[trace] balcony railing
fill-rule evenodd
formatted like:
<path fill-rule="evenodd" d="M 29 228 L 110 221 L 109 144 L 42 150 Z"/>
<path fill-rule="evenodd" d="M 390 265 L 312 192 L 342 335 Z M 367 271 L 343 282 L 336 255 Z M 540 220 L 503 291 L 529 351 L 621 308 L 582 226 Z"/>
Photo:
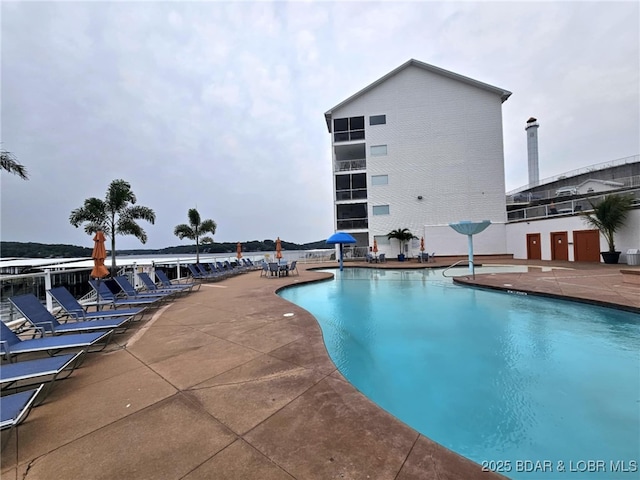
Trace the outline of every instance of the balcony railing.
<path fill-rule="evenodd" d="M 365 130 L 363 129 L 361 130 L 355 130 L 338 132 L 334 133 L 334 143 L 340 142 L 357 140 L 361 140 L 365 139 Z"/>
<path fill-rule="evenodd" d="M 346 219 L 342 220 L 338 219 L 337 222 L 337 230 L 346 230 L 353 229 L 368 228 L 368 218 L 359 218 L 357 219 Z"/>
<path fill-rule="evenodd" d="M 367 189 L 366 188 L 362 189 L 340 190 L 336 191 L 336 201 L 353 200 L 359 200 L 367 198 Z"/>
<path fill-rule="evenodd" d="M 359 159 L 355 160 L 340 160 L 335 162 L 335 171 L 343 171 L 362 170 L 366 170 L 366 159 Z"/>
<path fill-rule="evenodd" d="M 514 210 L 507 212 L 507 222 L 515 222 L 524 220 L 539 219 L 561 215 L 574 215 L 584 211 L 588 211 L 592 210 L 591 203 L 598 204 L 606 195 L 617 194 L 626 194 L 635 196 L 634 205 L 640 207 L 640 189 L 635 189 L 617 193 L 611 192 L 600 192 L 599 194 L 585 198 L 563 201 L 559 201 L 554 204 L 551 203 L 547 204 L 533 206 L 521 209 Z"/>

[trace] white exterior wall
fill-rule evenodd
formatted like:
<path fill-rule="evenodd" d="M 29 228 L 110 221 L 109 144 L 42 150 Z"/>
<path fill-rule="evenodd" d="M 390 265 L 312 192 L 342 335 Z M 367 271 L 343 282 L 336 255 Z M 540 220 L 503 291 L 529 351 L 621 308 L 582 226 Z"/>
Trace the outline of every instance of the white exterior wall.
<path fill-rule="evenodd" d="M 540 233 L 541 243 L 541 260 L 551 260 L 551 232 L 567 232 L 569 244 L 569 261 L 574 261 L 573 240 L 573 231 L 578 230 L 587 230 L 591 229 L 580 216 L 562 216 L 547 219 L 527 222 L 510 223 L 506 225 L 507 250 L 517 259 L 527 259 L 527 246 L 526 235 L 532 233 Z M 626 251 L 633 248 L 640 249 L 640 208 L 630 211 L 625 227 L 614 235 L 616 249 L 622 252 L 619 263 L 626 263 Z M 600 235 L 600 251 L 608 251 L 608 246 L 604 236 Z"/>
<path fill-rule="evenodd" d="M 425 252 L 439 256 L 447 256 L 464 254 L 468 254 L 468 236 L 459 233 L 455 231 L 448 225 L 444 225 L 430 226 L 424 226 Z M 479 254 L 507 253 L 506 226 L 503 222 L 489 225 L 483 232 L 473 235 L 473 247 L 474 255 Z M 413 253 L 417 254 L 420 252 L 416 251 Z"/>
<path fill-rule="evenodd" d="M 365 116 L 369 235 L 371 246 L 375 235 L 384 235 L 393 229 L 407 228 L 419 238 L 427 225 L 441 225 L 462 220 L 478 221 L 487 220 L 502 225 L 506 220 L 501 97 L 497 94 L 414 66 L 410 66 L 332 113 L 332 119 L 359 116 Z M 438 243 L 425 249 L 451 254 L 467 254 L 466 238 L 448 227 L 438 235 Z M 504 227 L 492 228 L 489 234 L 495 241 L 485 244 L 478 238 L 483 254 L 507 254 Z M 371 145 L 387 145 L 387 156 L 370 157 Z M 371 186 L 371 175 L 389 175 L 389 185 Z M 386 124 L 369 126 L 369 115 L 386 115 Z M 390 214 L 373 216 L 373 205 L 390 205 Z M 398 244 L 393 240 L 390 245 L 378 248 L 391 256 L 398 254 Z M 458 247 L 460 238 L 464 239 L 464 244 Z M 435 241 L 426 237 L 426 243 Z"/>

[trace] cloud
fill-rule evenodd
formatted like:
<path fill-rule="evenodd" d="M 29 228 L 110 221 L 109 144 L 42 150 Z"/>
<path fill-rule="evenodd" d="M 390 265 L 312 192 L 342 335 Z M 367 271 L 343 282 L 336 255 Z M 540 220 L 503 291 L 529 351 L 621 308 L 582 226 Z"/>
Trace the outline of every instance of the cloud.
<path fill-rule="evenodd" d="M 639 153 L 639 8 L 637 3 L 551 2 L 304 2 L 3 2 L 2 7 L 2 142 L 31 172 L 28 182 L 2 174 L 2 240 L 92 244 L 88 236 L 68 224 L 69 212 L 91 196 L 103 197 L 109 183 L 116 178 L 128 179 L 141 204 L 156 210 L 157 224 L 146 226 L 150 249 L 179 244 L 172 227 L 185 221 L 187 209 L 197 206 L 202 216 L 218 222 L 217 241 L 239 241 L 279 237 L 300 243 L 324 238 L 333 231 L 333 217 L 330 140 L 323 113 L 412 57 L 514 92 L 503 106 L 506 188 L 519 187 L 527 182 L 525 122 L 532 115 L 539 119 L 541 178 L 572 169 Z M 118 248 L 141 248 L 133 237 L 118 238 Z"/>

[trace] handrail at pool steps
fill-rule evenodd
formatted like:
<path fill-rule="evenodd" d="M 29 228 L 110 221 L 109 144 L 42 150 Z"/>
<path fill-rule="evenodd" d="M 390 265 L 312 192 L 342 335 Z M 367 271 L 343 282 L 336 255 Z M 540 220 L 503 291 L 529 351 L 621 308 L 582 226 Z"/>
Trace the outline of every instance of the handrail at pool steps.
<path fill-rule="evenodd" d="M 449 269 L 451 269 L 460 264 L 464 262 L 468 262 L 468 259 L 461 259 L 456 262 L 443 270 L 442 275 L 442 276 L 447 278 L 451 278 L 454 276 L 447 276 L 446 273 Z M 473 272 L 473 277 L 475 280 L 475 269 Z"/>

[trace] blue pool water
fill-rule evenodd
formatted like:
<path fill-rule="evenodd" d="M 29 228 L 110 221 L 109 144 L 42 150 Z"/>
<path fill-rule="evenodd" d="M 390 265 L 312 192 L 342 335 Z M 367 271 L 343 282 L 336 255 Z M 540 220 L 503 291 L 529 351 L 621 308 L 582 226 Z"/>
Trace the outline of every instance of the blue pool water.
<path fill-rule="evenodd" d="M 473 460 L 514 479 L 639 479 L 640 435 L 640 315 L 565 301 L 476 289 L 452 284 L 437 271 L 405 271 L 349 269 L 335 272 L 335 280 L 285 289 L 279 295 L 311 312 L 320 323 L 329 354 L 341 373 L 371 400 L 424 435 Z"/>

